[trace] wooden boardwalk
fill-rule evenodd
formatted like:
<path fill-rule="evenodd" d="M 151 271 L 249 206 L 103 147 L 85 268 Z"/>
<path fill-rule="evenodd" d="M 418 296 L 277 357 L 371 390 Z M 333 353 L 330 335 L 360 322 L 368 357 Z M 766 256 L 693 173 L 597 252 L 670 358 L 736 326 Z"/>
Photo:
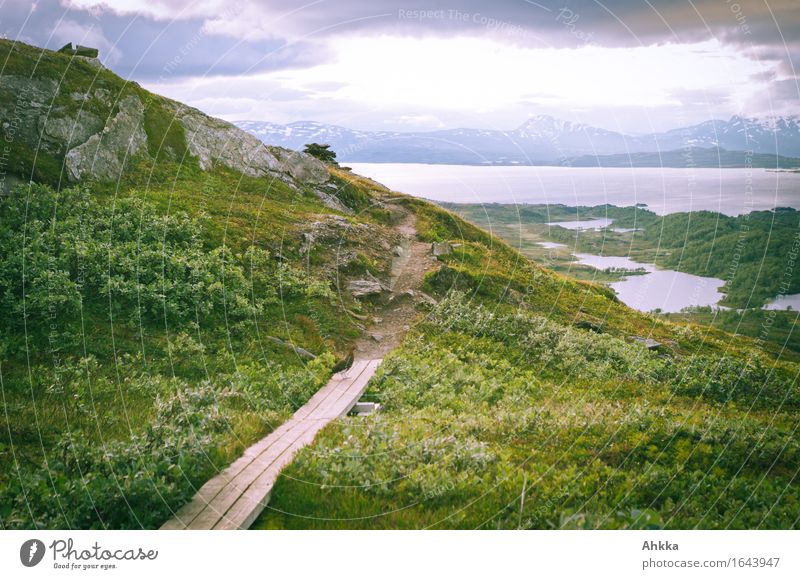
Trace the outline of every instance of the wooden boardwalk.
<path fill-rule="evenodd" d="M 381 360 L 357 360 L 350 369 L 338 373 L 286 422 L 269 435 L 246 450 L 243 455 L 224 470 L 201 487 L 192 500 L 177 511 L 174 518 L 165 523 L 161 528 L 165 530 L 200 529 L 245 529 L 249 527 L 268 503 L 272 488 L 281 470 L 288 464 L 299 449 L 311 443 L 319 431 L 331 421 L 348 413 L 364 393 Z"/>

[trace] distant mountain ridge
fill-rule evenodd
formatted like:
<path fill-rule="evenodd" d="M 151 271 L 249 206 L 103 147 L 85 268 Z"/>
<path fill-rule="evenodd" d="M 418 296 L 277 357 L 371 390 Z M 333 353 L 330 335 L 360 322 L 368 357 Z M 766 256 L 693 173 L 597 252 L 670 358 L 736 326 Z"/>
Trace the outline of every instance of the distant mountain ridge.
<path fill-rule="evenodd" d="M 794 167 L 799 164 L 794 157 L 800 157 L 800 116 L 756 118 L 735 116 L 728 120 L 713 120 L 665 132 L 634 136 L 539 114 L 512 131 L 463 128 L 424 132 L 362 131 L 310 121 L 301 121 L 284 125 L 259 121 L 240 121 L 235 124 L 268 144 L 299 150 L 309 142 L 329 143 L 343 162 L 435 163 L 509 165 L 570 164 L 572 159 L 580 159 L 579 165 L 639 166 L 642 153 L 662 154 L 662 166 L 684 166 L 687 162 L 700 166 L 728 166 L 732 159 L 731 152 L 739 152 L 736 163 L 746 164 L 756 158 L 755 166 Z M 695 161 L 687 160 L 680 151 L 701 151 Z M 645 156 L 649 163 L 658 163 L 658 157 Z M 632 156 L 630 163 L 623 162 L 626 155 Z"/>

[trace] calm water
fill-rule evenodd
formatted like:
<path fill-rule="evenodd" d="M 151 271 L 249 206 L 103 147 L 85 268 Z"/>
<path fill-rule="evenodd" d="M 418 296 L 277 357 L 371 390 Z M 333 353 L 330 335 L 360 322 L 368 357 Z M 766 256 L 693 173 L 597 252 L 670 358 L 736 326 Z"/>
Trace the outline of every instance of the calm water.
<path fill-rule="evenodd" d="M 647 274 L 633 275 L 620 281 L 609 284 L 615 291 L 621 301 L 630 307 L 646 312 L 659 309 L 665 312 L 678 312 L 689 306 L 714 306 L 724 295 L 719 290 L 724 284 L 724 280 L 698 276 L 671 270 L 657 269 L 654 265 L 640 263 L 625 257 L 607 257 L 588 254 L 574 253 L 580 263 L 604 270 L 609 268 L 630 270 L 645 269 Z"/>
<path fill-rule="evenodd" d="M 619 206 L 642 204 L 659 214 L 705 210 L 734 215 L 781 206 L 800 208 L 800 173 L 768 171 L 764 169 L 658 168 L 604 168 L 464 166 L 457 165 L 391 164 L 350 163 L 355 172 L 370 177 L 395 190 L 441 202 L 560 204 L 569 206 L 611 204 Z M 724 296 L 718 289 L 724 284 L 722 280 L 655 268 L 652 264 L 642 264 L 624 257 L 604 257 L 586 254 L 575 254 L 579 262 L 601 269 L 614 268 L 635 270 L 643 267 L 649 273 L 642 275 L 633 275 L 610 285 L 624 303 L 643 312 L 659 308 L 665 312 L 676 312 L 688 306 L 713 306 Z M 767 305 L 771 309 L 800 309 L 800 296 L 786 296 Z M 570 229 L 601 228 L 611 224 L 611 220 L 556 223 Z M 554 248 L 560 245 L 542 241 L 542 246 Z"/>
<path fill-rule="evenodd" d="M 567 229 L 576 230 L 600 230 L 612 224 L 614 220 L 606 218 L 599 218 L 595 219 L 572 221 L 563 221 L 547 223 L 551 226 L 559 226 Z"/>
<path fill-rule="evenodd" d="M 800 310 L 800 294 L 793 294 L 779 297 L 764 305 L 764 309 L 771 310 Z"/>
<path fill-rule="evenodd" d="M 658 214 L 686 211 L 708 210 L 733 215 L 780 206 L 800 208 L 800 173 L 778 172 L 756 169 L 607 168 L 530 167 L 526 166 L 483 166 L 350 163 L 355 172 L 368 176 L 395 190 L 437 201 L 475 203 L 534 203 L 564 204 L 569 206 L 609 204 L 628 206 L 643 203 Z"/>

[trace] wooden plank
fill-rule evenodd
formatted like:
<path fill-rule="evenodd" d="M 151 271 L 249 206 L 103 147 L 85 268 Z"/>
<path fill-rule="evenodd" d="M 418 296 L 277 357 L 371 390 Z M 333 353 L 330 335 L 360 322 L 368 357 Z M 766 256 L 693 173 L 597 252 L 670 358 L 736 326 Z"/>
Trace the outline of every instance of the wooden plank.
<path fill-rule="evenodd" d="M 170 530 L 186 528 L 215 497 L 231 481 L 255 458 L 254 449 L 260 448 L 266 443 L 271 442 L 271 437 L 281 437 L 292 425 L 292 421 L 287 421 L 262 440 L 245 450 L 242 456 L 217 475 L 205 483 L 195 495 L 191 501 L 187 503 L 176 512 L 174 518 L 167 522 L 161 529 Z"/>
<path fill-rule="evenodd" d="M 210 521 L 217 515 L 221 518 L 258 478 L 263 473 L 269 469 L 274 462 L 284 457 L 280 463 L 279 470 L 289 463 L 296 450 L 310 443 L 318 431 L 326 424 L 342 414 L 332 414 L 331 409 L 351 403 L 346 397 L 353 392 L 349 380 L 359 381 L 366 384 L 371 376 L 366 374 L 370 366 L 365 361 L 345 374 L 344 379 L 332 385 L 328 388 L 327 396 L 318 403 L 305 417 L 300 419 L 295 426 L 245 469 L 223 490 L 209 507 L 214 513 L 206 513 L 191 524 L 191 528 L 209 528 Z M 255 490 L 255 495 L 260 498 L 268 493 Z M 318 425 L 318 419 L 323 415 L 328 419 L 323 423 Z M 234 521 L 241 522 L 238 516 Z M 296 444 L 299 439 L 301 444 Z"/>
<path fill-rule="evenodd" d="M 272 488 L 283 468 L 288 465 L 299 450 L 313 441 L 316 435 L 328 422 L 319 419 L 314 426 L 307 431 L 280 454 L 239 497 L 213 529 L 240 529 L 247 528 L 267 504 Z"/>
<path fill-rule="evenodd" d="M 173 518 L 163 525 L 161 529 L 222 529 L 247 528 L 268 503 L 272 488 L 282 469 L 290 463 L 296 452 L 313 441 L 317 433 L 330 422 L 347 413 L 361 397 L 381 360 L 358 360 L 348 369 L 338 373 L 287 421 L 270 434 L 244 451 L 242 456 L 202 486 L 190 502 L 179 509 Z"/>
<path fill-rule="evenodd" d="M 181 529 L 207 522 L 213 517 L 212 512 L 220 513 L 221 505 L 212 505 L 215 500 L 221 503 L 226 502 L 226 497 L 219 497 L 225 488 L 273 444 L 297 427 L 297 419 L 306 416 L 325 403 L 332 394 L 338 394 L 347 388 L 343 385 L 354 376 L 360 375 L 367 366 L 367 361 L 359 361 L 349 369 L 338 373 L 303 406 L 295 414 L 292 419 L 282 425 L 272 433 L 246 450 L 243 455 L 221 473 L 207 482 L 189 503 L 180 509 L 172 520 L 168 521 L 162 528 L 167 529 Z M 192 524 L 206 509 L 210 509 L 198 523 Z"/>
<path fill-rule="evenodd" d="M 372 360 L 367 366 L 360 376 L 350 384 L 345 394 L 330 407 L 324 411 L 321 417 L 329 420 L 333 420 L 348 413 L 363 395 L 367 388 L 370 380 L 380 364 L 380 360 Z"/>

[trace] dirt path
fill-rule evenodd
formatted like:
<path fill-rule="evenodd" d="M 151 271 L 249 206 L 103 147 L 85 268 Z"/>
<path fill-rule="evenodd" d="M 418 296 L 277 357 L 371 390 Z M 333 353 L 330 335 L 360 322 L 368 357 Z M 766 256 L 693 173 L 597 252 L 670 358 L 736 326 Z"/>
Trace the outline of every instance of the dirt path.
<path fill-rule="evenodd" d="M 387 303 L 376 310 L 361 339 L 356 342 L 354 359 L 380 359 L 398 346 L 418 314 L 416 304 L 428 298 L 420 292 L 425 274 L 437 266 L 437 260 L 431 253 L 431 244 L 416 241 L 416 216 L 408 212 L 397 229 L 402 235 L 401 247 L 403 251 L 400 255 L 393 258 L 389 284 L 391 294 Z"/>
<path fill-rule="evenodd" d="M 161 529 L 247 529 L 269 502 L 273 486 L 283 468 L 290 463 L 296 452 L 313 441 L 318 431 L 331 421 L 347 414 L 362 396 L 383 357 L 398 345 L 418 314 L 415 306 L 421 301 L 432 300 L 420 291 L 425 274 L 437 266 L 429 244 L 416 241 L 415 215 L 407 213 L 397 229 L 402 235 L 401 250 L 393 259 L 389 284 L 391 292 L 388 299 L 375 313 L 362 338 L 356 343 L 355 360 L 350 368 L 338 373 L 285 423 L 245 451 L 241 457 L 216 476 L 205 483 L 190 501 L 178 510 Z"/>

